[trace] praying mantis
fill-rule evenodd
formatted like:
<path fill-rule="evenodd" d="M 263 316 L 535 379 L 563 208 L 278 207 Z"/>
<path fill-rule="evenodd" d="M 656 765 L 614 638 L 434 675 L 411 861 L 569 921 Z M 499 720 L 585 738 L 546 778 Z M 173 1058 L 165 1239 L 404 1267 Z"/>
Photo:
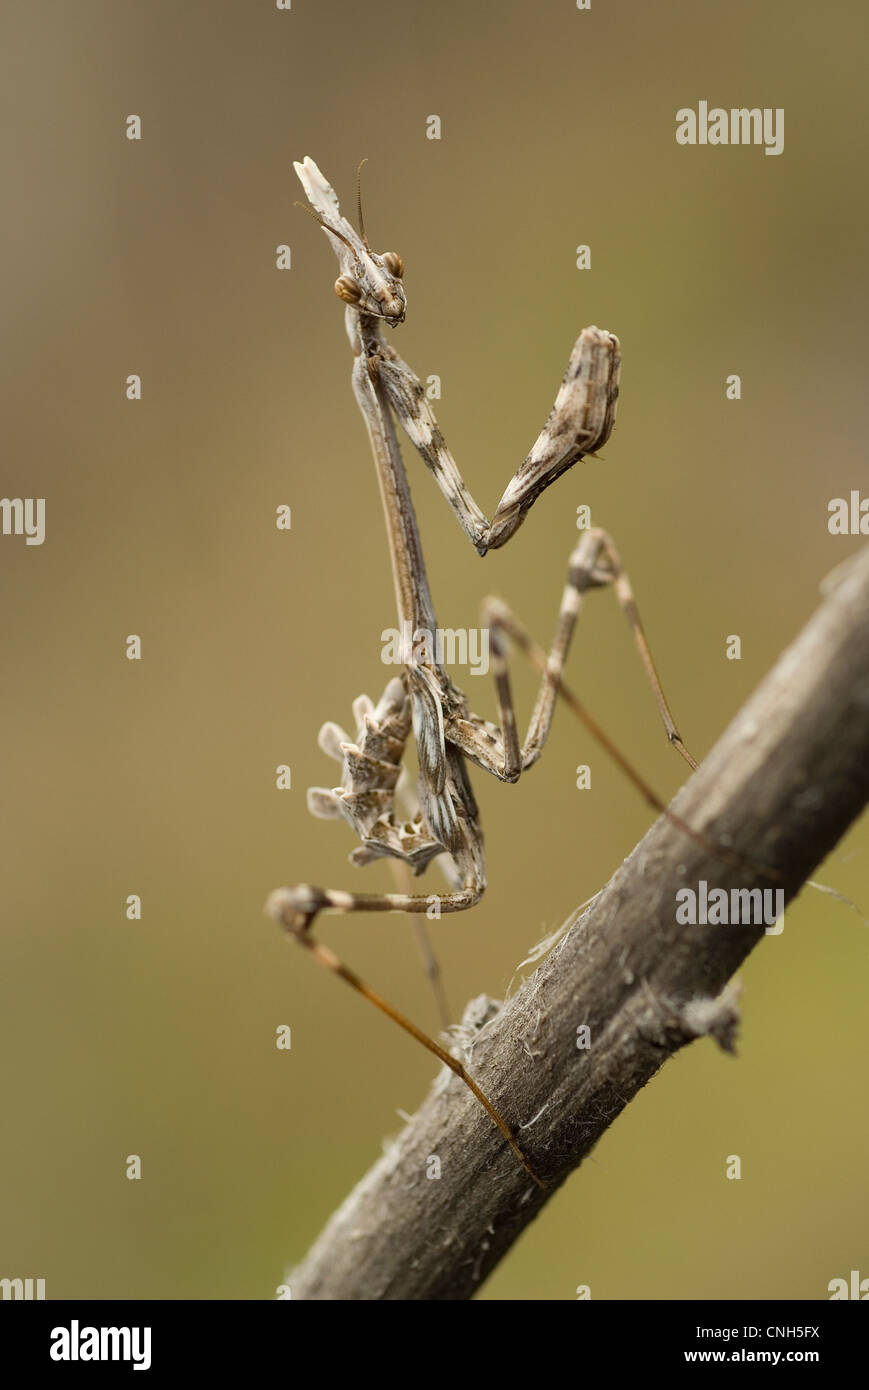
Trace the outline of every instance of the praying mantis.
<path fill-rule="evenodd" d="M 437 895 L 439 913 L 464 911 L 478 903 L 486 887 L 483 838 L 466 762 L 512 784 L 539 759 L 550 730 L 557 696 L 561 696 L 593 731 L 651 805 L 697 836 L 664 806 L 591 719 L 564 682 L 562 673 L 586 591 L 611 586 L 629 625 L 668 739 L 693 769 L 697 765 L 680 738 L 658 676 L 627 574 L 610 536 L 599 528 L 585 529 L 571 554 L 553 641 L 545 655 L 502 601 L 486 599 L 483 612 L 490 639 L 499 721 L 496 725 L 476 715 L 424 638 L 437 630 L 416 518 L 395 428 L 396 420 L 430 471 L 464 532 L 481 557 L 508 542 L 542 493 L 577 461 L 603 447 L 613 431 L 622 357 L 618 337 L 592 325 L 578 336 L 547 422 L 506 488 L 490 522 L 472 498 L 439 429 L 420 380 L 386 340 L 384 330 L 404 323 L 407 305 L 402 258 L 392 250 L 375 254 L 366 238 L 357 176 L 358 232 L 342 214 L 336 194 L 310 156 L 294 166 L 315 218 L 337 256 L 339 271 L 333 290 L 345 305 L 345 325 L 353 355 L 352 387 L 369 435 L 384 509 L 400 629 L 415 635 L 405 651 L 402 672 L 390 680 L 376 706 L 365 695 L 354 701 L 355 738 L 328 721 L 320 731 L 320 747 L 342 765 L 341 787 L 310 789 L 307 802 L 313 815 L 347 821 L 362 842 L 349 859 L 358 868 L 384 857 L 400 861 L 418 876 L 437 858 L 448 877 L 449 891 Z M 274 890 L 265 910 L 302 946 L 441 1059 L 473 1091 L 537 1186 L 546 1186 L 516 1139 L 516 1133 L 486 1097 L 465 1066 L 377 994 L 312 933 L 320 912 L 428 913 L 432 894 L 362 893 L 325 889 L 303 883 Z M 524 742 L 519 742 L 508 661 L 510 639 L 541 669 L 541 684 Z M 402 761 L 412 736 L 418 757 L 417 807 L 405 817 L 397 800 Z"/>

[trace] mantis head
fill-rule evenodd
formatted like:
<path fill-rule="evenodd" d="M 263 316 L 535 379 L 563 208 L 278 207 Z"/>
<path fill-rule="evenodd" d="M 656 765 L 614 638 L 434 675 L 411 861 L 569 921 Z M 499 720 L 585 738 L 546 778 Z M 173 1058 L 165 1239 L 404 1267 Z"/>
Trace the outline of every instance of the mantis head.
<path fill-rule="evenodd" d="M 302 163 L 295 162 L 294 167 L 311 206 L 309 210 L 329 237 L 338 259 L 340 272 L 334 287 L 338 297 L 361 312 L 385 320 L 392 328 L 405 320 L 406 296 L 401 282 L 404 271 L 403 259 L 395 252 L 389 251 L 378 254 L 372 251 L 367 242 L 359 199 L 359 233 L 341 213 L 336 194 L 312 159 L 306 156 Z"/>

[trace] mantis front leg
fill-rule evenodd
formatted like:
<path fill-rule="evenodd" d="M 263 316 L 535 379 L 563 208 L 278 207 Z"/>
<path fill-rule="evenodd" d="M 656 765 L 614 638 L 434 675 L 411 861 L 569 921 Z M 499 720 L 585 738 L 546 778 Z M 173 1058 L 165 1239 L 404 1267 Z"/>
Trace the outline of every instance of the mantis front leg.
<path fill-rule="evenodd" d="M 506 488 L 490 523 L 467 488 L 426 399 L 424 388 L 413 370 L 388 347 L 378 362 L 379 376 L 388 399 L 407 436 L 431 471 L 466 535 L 481 555 L 506 543 L 521 524 L 536 499 L 553 482 L 583 456 L 603 446 L 612 432 L 619 388 L 620 360 L 619 340 L 612 334 L 593 326 L 583 330 L 573 348 L 558 394 L 542 432 Z"/>

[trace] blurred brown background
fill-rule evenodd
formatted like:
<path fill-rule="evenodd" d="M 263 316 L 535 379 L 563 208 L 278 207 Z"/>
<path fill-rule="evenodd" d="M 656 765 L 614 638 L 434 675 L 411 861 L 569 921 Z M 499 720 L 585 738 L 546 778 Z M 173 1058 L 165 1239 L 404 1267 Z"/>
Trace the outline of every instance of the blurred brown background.
<path fill-rule="evenodd" d="M 504 594 L 539 635 L 551 630 L 581 501 L 612 531 L 630 572 L 682 734 L 701 756 L 818 602 L 819 579 L 861 542 L 827 534 L 827 501 L 866 483 L 864 5 L 639 3 L 397 4 L 131 3 L 7 7 L 3 27 L 3 494 L 47 498 L 45 545 L 1 538 L 5 654 L 0 1004 L 5 1137 L 0 1152 L 0 1276 L 45 1277 L 48 1297 L 268 1297 L 432 1079 L 430 1059 L 290 944 L 260 914 L 270 888 L 301 880 L 354 889 L 390 887 L 389 867 L 350 868 L 351 831 L 307 816 L 304 788 L 338 780 L 315 740 L 324 718 L 349 724 L 352 698 L 383 689 L 379 634 L 395 617 L 373 462 L 355 405 L 331 249 L 298 209 L 292 159 L 312 154 L 352 212 L 355 165 L 365 155 L 366 222 L 373 245 L 405 255 L 409 313 L 394 342 L 419 373 L 443 378 L 437 414 L 472 491 L 489 514 L 545 418 L 578 329 L 595 322 L 620 334 L 624 356 L 621 414 L 603 460 L 583 462 L 542 499 L 512 545 L 480 562 L 417 458 L 406 451 L 440 622 L 472 627 L 484 592 Z M 600 1298 L 826 1298 L 829 1279 L 869 1267 L 864 1043 L 869 935 L 858 914 L 810 889 L 745 967 L 744 1032 L 737 1062 L 700 1043 L 671 1064 L 634 1103 L 485 1288 L 483 1298 L 570 1299 L 581 1282 Z M 528 947 L 603 883 L 649 823 L 642 803 L 562 712 L 542 763 L 514 789 L 477 774 L 491 886 L 476 912 L 443 921 L 435 934 L 454 1014 L 473 993 L 502 994 Z M 671 795 L 684 772 L 662 735 L 613 598 L 591 602 L 571 662 L 571 680 L 657 789 Z M 437 1026 L 408 923 L 385 918 L 323 920 L 324 938 L 424 1026 Z M 675 111 L 698 103 L 785 108 L 785 152 L 676 145 Z M 840 846 L 817 877 L 868 908 L 866 822 Z M 457 672 L 481 713 L 495 717 L 491 681 Z M 124 400 L 127 374 L 142 374 L 143 401 Z M 593 765 L 593 790 L 574 789 L 577 763 Z M 592 245 L 592 270 L 574 269 L 576 244 Z M 292 245 L 292 271 L 275 270 L 275 246 Z M 128 113 L 143 118 L 141 143 L 123 137 Z M 744 399 L 725 401 L 724 380 L 739 372 Z M 743 660 L 724 660 L 725 637 L 742 636 Z M 123 655 L 128 633 L 144 639 L 140 664 Z M 143 1181 L 124 1178 L 129 1153 L 143 1156 Z M 280 762 L 292 764 L 293 791 L 274 788 Z M 723 1178 L 729 1153 L 743 1157 L 742 1181 Z M 140 924 L 123 914 L 129 893 L 144 898 Z M 274 529 L 278 504 L 292 506 L 292 532 Z M 516 678 L 521 711 L 530 710 L 533 680 Z M 292 1052 L 275 1050 L 278 1024 L 292 1026 Z M 430 113 L 443 121 L 441 142 L 424 138 Z"/>

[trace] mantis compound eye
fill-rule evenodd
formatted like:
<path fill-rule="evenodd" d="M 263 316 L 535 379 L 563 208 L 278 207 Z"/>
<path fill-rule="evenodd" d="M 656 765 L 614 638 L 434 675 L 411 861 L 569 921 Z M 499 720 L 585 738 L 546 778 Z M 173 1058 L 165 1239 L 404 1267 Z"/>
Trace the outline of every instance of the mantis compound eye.
<path fill-rule="evenodd" d="M 362 291 L 357 281 L 348 275 L 341 275 L 334 284 L 334 290 L 337 296 L 345 302 L 352 304 L 358 303 L 362 296 Z"/>
<path fill-rule="evenodd" d="M 385 268 L 397 279 L 402 279 L 404 272 L 404 263 L 402 257 L 397 253 L 391 251 L 383 252 L 380 258 Z"/>

